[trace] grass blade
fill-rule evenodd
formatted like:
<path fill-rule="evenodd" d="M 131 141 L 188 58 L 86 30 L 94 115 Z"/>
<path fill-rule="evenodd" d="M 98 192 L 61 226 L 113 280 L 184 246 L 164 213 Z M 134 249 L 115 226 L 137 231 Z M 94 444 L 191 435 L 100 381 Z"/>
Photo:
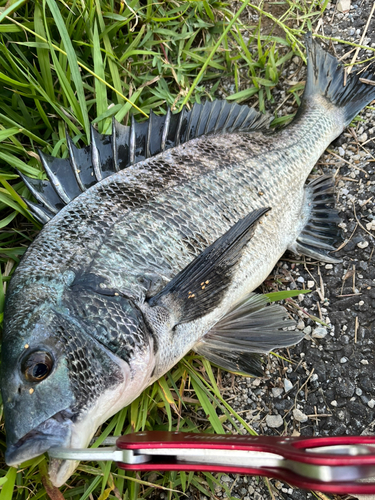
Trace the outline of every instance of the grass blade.
<path fill-rule="evenodd" d="M 88 115 L 87 107 L 83 85 L 77 59 L 77 56 L 72 44 L 65 24 L 60 11 L 55 1 L 53 0 L 44 0 L 46 1 L 55 21 L 57 27 L 60 33 L 61 39 L 65 49 L 69 64 L 69 67 L 75 86 L 80 107 L 80 112 L 79 117 L 86 133 L 87 139 L 89 142 L 90 134 L 90 125 Z"/>
<path fill-rule="evenodd" d="M 40 67 L 44 85 L 47 94 L 51 100 L 55 99 L 51 68 L 50 65 L 49 52 L 48 48 L 38 47 L 37 45 L 37 50 L 38 60 Z M 36 33 L 46 39 L 46 34 L 44 29 L 43 20 L 43 16 L 42 12 L 38 3 L 36 3 L 35 6 L 34 21 L 34 25 Z"/>
<path fill-rule="evenodd" d="M 105 74 L 103 60 L 101 55 L 100 46 L 100 42 L 97 23 L 95 21 L 94 25 L 93 42 L 93 49 L 94 71 L 101 79 L 96 78 L 94 79 L 95 89 L 95 94 L 97 110 L 97 116 L 104 114 L 108 108 L 106 87 L 103 82 L 105 81 Z M 99 122 L 98 127 L 98 132 L 103 133 L 111 124 L 111 120 L 106 119 L 103 124 L 103 122 Z"/>
<path fill-rule="evenodd" d="M 195 87 L 197 86 L 206 70 L 212 58 L 221 44 L 223 40 L 243 11 L 248 5 L 250 3 L 249 0 L 245 0 L 240 8 L 230 22 L 219 39 L 214 46 L 210 54 L 207 58 L 189 90 L 181 105 L 180 110 L 182 110 L 183 106 L 187 103 L 191 96 L 194 91 Z"/>
<path fill-rule="evenodd" d="M 0 15 L 0 23 L 6 18 L 20 7 L 26 0 L 19 0 L 15 2 L 10 4 Z"/>
<path fill-rule="evenodd" d="M 311 292 L 311 290 L 290 290 L 292 291 L 285 290 L 287 291 L 274 292 L 266 293 L 265 295 L 269 298 L 270 302 L 280 301 L 285 299 L 288 298 L 295 297 L 301 294 L 306 294 Z"/>
<path fill-rule="evenodd" d="M 17 473 L 17 469 L 13 467 L 10 467 L 5 477 L 6 481 L 3 483 L 2 488 L 0 492 L 0 500 L 12 500 L 13 498 L 13 494 Z"/>

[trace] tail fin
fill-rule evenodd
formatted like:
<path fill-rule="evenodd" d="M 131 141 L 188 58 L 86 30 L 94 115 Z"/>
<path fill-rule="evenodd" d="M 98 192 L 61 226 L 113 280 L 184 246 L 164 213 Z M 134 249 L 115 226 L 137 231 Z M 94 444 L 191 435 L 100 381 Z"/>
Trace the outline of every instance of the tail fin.
<path fill-rule="evenodd" d="M 339 108 L 343 108 L 345 126 L 349 125 L 353 118 L 367 105 L 375 98 L 375 79 L 373 71 L 366 71 L 360 74 L 350 74 L 345 83 L 344 70 L 335 57 L 326 52 L 317 42 L 313 40 L 311 33 L 306 33 L 305 40 L 307 51 L 307 78 L 303 98 L 306 100 L 310 99 L 317 95 L 323 96 L 333 104 Z M 374 81 L 374 85 L 361 82 L 360 79 L 370 80 Z"/>

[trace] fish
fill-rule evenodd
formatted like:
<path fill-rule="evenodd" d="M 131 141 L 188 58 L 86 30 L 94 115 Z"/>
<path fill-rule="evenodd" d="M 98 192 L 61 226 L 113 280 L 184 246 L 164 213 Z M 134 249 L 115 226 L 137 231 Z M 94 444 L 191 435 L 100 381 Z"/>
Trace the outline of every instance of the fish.
<path fill-rule="evenodd" d="M 86 447 L 100 424 L 131 402 L 192 349 L 225 370 L 262 376 L 262 356 L 274 349 L 298 343 L 303 336 L 280 305 L 270 304 L 265 296 L 253 292 L 263 282 L 286 250 L 332 264 L 340 261 L 334 252 L 340 239 L 339 216 L 334 204 L 334 179 L 325 175 L 307 183 L 307 178 L 324 150 L 347 127 L 359 111 L 375 98 L 375 86 L 364 84 L 354 72 L 344 81 L 344 71 L 337 60 L 307 34 L 306 41 L 308 63 L 305 89 L 299 110 L 291 123 L 280 130 L 269 131 L 271 117 L 246 106 L 219 101 L 197 104 L 190 110 L 184 109 L 179 113 L 151 114 L 148 121 L 125 126 L 113 121 L 112 135 L 101 135 L 92 127 L 90 146 L 79 149 L 67 135 L 68 159 L 60 159 L 39 153 L 49 180 L 36 180 L 19 173 L 37 201 L 26 201 L 32 214 L 44 225 L 11 278 L 6 299 L 1 359 L 1 389 L 4 406 L 7 445 L 6 463 L 13 466 L 56 447 L 77 448 Z M 49 472 L 53 485 L 61 486 L 74 471 L 75 461 L 51 460 Z M 360 78 L 371 79 L 371 71 L 364 71 Z"/>

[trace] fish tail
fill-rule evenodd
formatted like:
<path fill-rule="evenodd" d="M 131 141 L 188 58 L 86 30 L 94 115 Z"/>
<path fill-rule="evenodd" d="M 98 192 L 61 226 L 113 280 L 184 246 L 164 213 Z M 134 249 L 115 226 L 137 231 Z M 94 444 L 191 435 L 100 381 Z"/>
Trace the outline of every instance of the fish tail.
<path fill-rule="evenodd" d="M 332 104 L 337 108 L 341 108 L 343 113 L 344 127 L 348 125 L 359 112 L 375 98 L 375 82 L 373 68 L 360 74 L 356 73 L 352 73 L 346 77 L 344 69 L 337 59 L 320 47 L 318 43 L 312 39 L 312 33 L 306 33 L 305 40 L 307 51 L 307 76 L 303 99 L 306 102 L 319 96 L 323 96 Z M 299 115 L 302 112 L 301 106 Z M 367 82 L 369 81 L 373 82 L 373 84 Z"/>

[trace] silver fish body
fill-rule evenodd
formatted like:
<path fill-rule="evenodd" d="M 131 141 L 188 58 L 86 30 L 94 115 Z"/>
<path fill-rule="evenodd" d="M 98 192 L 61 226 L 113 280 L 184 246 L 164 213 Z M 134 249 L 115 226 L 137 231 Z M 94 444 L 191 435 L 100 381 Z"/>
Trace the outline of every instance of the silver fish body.
<path fill-rule="evenodd" d="M 237 325 L 248 296 L 265 279 L 284 252 L 289 249 L 333 262 L 329 219 L 326 226 L 309 223 L 313 210 L 324 212 L 324 205 L 331 187 L 324 188 L 321 195 L 305 188 L 306 179 L 325 148 L 338 136 L 356 113 L 371 99 L 367 89 L 361 103 L 353 110 L 349 105 L 351 93 L 338 105 L 326 89 L 323 93 L 311 70 L 304 103 L 296 119 L 285 129 L 273 134 L 258 130 L 201 136 L 169 149 L 104 178 L 71 201 L 48 222 L 28 250 L 13 277 L 8 291 L 2 353 L 2 387 L 8 439 L 7 462 L 13 465 L 47 450 L 52 446 L 80 447 L 86 445 L 99 425 L 138 396 L 142 390 L 168 370 L 191 349 L 204 351 L 211 340 L 219 353 L 225 331 L 231 330 L 230 313 Z M 163 295 L 163 290 L 193 262 L 199 263 L 200 256 L 250 215 L 271 208 L 256 224 L 253 220 L 251 234 L 232 259 L 221 260 L 213 276 L 223 272 L 225 284 L 218 290 L 211 289 L 210 278 L 196 281 L 192 278 L 204 276 L 204 264 L 187 277 L 198 292 L 189 290 L 183 298 L 178 283 L 173 292 Z M 276 345 L 289 345 L 301 339 L 298 333 L 285 334 L 281 332 L 269 341 L 263 339 L 253 352 L 266 352 Z M 337 64 L 310 41 L 309 50 L 315 68 L 323 60 L 332 66 L 332 79 L 337 78 Z M 52 463 L 51 478 L 56 485 L 62 484 L 72 471 L 72 463 Z M 316 230 L 321 236 L 321 253 L 314 245 Z M 273 306 L 269 317 L 281 315 L 278 306 Z M 253 310 L 261 310 L 261 303 L 251 298 Z M 213 297 L 205 311 L 206 292 Z M 241 332 L 237 345 L 245 345 L 246 340 Z M 230 347 L 222 348 L 230 357 Z"/>

